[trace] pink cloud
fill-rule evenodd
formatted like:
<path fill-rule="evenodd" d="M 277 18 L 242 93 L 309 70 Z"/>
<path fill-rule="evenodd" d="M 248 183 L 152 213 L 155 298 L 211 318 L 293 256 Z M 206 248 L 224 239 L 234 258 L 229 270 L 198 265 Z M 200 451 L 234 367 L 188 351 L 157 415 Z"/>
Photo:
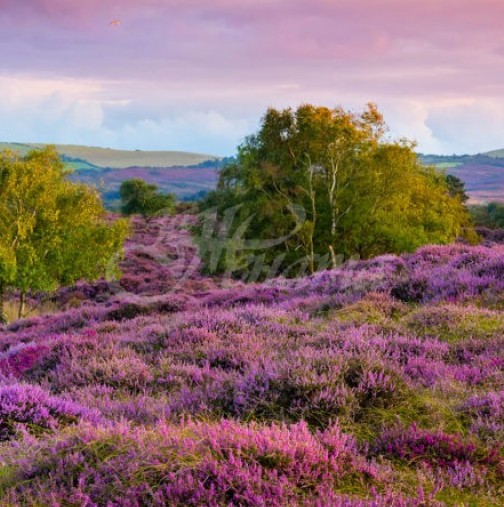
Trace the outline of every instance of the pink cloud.
<path fill-rule="evenodd" d="M 78 72 L 65 53 L 72 50 L 75 59 L 83 62 L 86 73 L 91 71 L 89 62 L 93 61 L 96 75 L 129 75 L 131 68 L 128 62 L 141 59 L 140 66 L 153 65 L 166 59 L 183 60 L 183 64 L 190 69 L 192 63 L 211 69 L 218 65 L 228 69 L 251 67 L 255 70 L 284 69 L 317 63 L 354 66 L 365 63 L 395 66 L 413 61 L 419 66 L 439 63 L 465 67 L 464 58 L 470 58 L 476 51 L 499 58 L 504 44 L 504 37 L 500 24 L 502 9 L 501 1 L 433 0 L 371 0 L 358 2 L 326 0 L 213 1 L 179 0 L 33 0 L 24 1 L 4 0 L 0 24 L 4 30 L 1 44 L 9 46 L 5 39 L 23 43 L 27 66 L 41 67 L 45 70 L 74 74 Z M 107 22 L 118 17 L 123 22 L 119 30 L 113 32 Z M 40 55 L 40 48 L 50 47 L 51 54 Z M 117 68 L 110 64 L 113 58 L 120 64 Z"/>
<path fill-rule="evenodd" d="M 237 110 L 238 114 L 255 115 L 269 105 L 295 104 L 301 101 L 360 104 L 372 99 L 386 104 L 400 99 L 432 108 L 441 101 L 491 99 L 502 102 L 504 94 L 504 33 L 501 28 L 504 7 L 501 0 L 241 0 L 0 0 L 0 49 L 2 56 L 1 76 L 18 75 L 59 79 L 92 79 L 103 83 L 102 90 L 107 99 L 128 100 L 135 103 L 135 115 L 148 117 L 156 109 L 179 109 L 195 103 L 200 110 Z M 113 29 L 109 24 L 112 19 L 121 19 L 121 25 Z"/>

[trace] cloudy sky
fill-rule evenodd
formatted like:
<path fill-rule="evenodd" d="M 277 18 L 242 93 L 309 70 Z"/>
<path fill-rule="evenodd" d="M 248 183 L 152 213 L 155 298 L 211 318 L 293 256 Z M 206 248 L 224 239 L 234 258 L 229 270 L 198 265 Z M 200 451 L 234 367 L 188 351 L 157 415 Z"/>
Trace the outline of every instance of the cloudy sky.
<path fill-rule="evenodd" d="M 223 155 L 234 154 L 236 145 L 257 128 L 267 106 L 284 107 L 308 103 L 359 110 L 370 100 L 379 104 L 393 135 L 418 140 L 420 151 L 438 153 L 471 153 L 504 147 L 504 0 L 0 0 L 0 141 L 72 143 L 131 149 L 175 149 Z"/>

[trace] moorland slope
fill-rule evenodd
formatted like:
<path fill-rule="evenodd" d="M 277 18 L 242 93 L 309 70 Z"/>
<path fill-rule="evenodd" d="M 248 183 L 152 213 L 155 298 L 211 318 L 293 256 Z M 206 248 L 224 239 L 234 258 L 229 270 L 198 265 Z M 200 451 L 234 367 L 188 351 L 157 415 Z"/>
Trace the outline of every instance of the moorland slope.
<path fill-rule="evenodd" d="M 502 506 L 504 477 L 504 245 L 424 247 L 414 254 L 357 261 L 295 281 L 279 278 L 255 284 L 201 277 L 199 260 L 188 229 L 195 217 L 173 217 L 135 223 L 135 235 L 128 243 L 121 282 L 85 284 L 59 291 L 52 299 L 53 312 L 10 324 L 0 332 L 0 504 L 13 507 L 26 505 L 147 506 L 329 506 L 354 507 L 459 505 Z"/>

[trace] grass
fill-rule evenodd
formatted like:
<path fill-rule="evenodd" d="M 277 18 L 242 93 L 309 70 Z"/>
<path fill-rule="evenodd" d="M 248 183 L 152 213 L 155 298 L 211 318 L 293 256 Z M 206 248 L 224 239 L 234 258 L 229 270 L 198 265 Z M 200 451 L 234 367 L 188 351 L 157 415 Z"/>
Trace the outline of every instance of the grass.
<path fill-rule="evenodd" d="M 48 301 L 37 304 L 33 304 L 27 303 L 24 315 L 25 318 L 31 318 L 43 315 L 56 314 L 61 310 L 55 303 Z M 5 302 L 4 307 L 4 311 L 8 322 L 11 323 L 18 320 L 18 304 L 17 300 L 12 300 L 12 299 Z"/>
<path fill-rule="evenodd" d="M 418 308 L 400 322 L 410 331 L 414 331 L 417 336 L 432 336 L 451 343 L 462 341 L 468 338 L 485 339 L 495 338 L 504 334 L 504 313 L 470 306 L 465 307 L 446 304 L 446 305 Z"/>
<path fill-rule="evenodd" d="M 444 502 L 447 506 L 454 507 L 502 507 L 502 498 L 498 498 L 487 496 L 483 494 L 476 494 L 469 491 L 456 488 L 445 488 L 436 494 L 436 500 Z"/>
<path fill-rule="evenodd" d="M 447 433 L 457 433 L 464 434 L 465 428 L 464 422 L 452 407 L 453 403 L 446 397 L 438 393 L 434 394 L 426 390 L 414 391 L 407 389 L 402 395 L 402 399 L 387 408 L 372 407 L 363 410 L 357 423 L 348 419 L 340 419 L 340 423 L 345 430 L 351 433 L 361 442 L 370 442 L 380 434 L 384 427 L 392 427 L 398 424 L 407 427 L 414 423 L 423 429 L 443 431 Z"/>
<path fill-rule="evenodd" d="M 70 169 L 75 172 L 84 171 L 93 171 L 102 172 L 102 168 L 93 165 L 83 160 L 63 160 L 66 166 Z"/>
<path fill-rule="evenodd" d="M 358 302 L 344 307 L 340 309 L 329 309 L 326 313 L 328 319 L 343 322 L 350 323 L 354 325 L 372 324 L 384 326 L 386 329 L 395 327 L 395 323 L 399 322 L 401 318 L 412 310 L 412 306 L 398 301 L 382 301 L 379 294 L 375 294 L 371 293 Z"/>
<path fill-rule="evenodd" d="M 435 165 L 436 168 L 441 169 L 450 169 L 458 167 L 464 164 L 460 163 L 461 162 L 443 162 Z"/>

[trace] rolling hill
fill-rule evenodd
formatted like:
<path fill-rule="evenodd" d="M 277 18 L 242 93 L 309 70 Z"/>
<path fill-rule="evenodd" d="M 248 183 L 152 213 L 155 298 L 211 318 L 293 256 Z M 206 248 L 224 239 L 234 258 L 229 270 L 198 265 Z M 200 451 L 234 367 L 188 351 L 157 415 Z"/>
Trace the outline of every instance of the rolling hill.
<path fill-rule="evenodd" d="M 484 154 L 493 158 L 504 158 L 504 149 L 499 149 L 501 150 L 494 150 L 486 153 Z"/>
<path fill-rule="evenodd" d="M 133 506 L 404 507 L 495 507 L 502 505 L 504 418 L 504 246 L 427 246 L 415 253 L 353 262 L 300 279 L 273 278 L 261 284 L 201 275 L 199 253 L 188 228 L 195 223 L 195 215 L 133 220 L 134 234 L 127 242 L 120 281 L 100 281 L 61 289 L 51 297 L 51 312 L 0 326 L 0 506 Z"/>
<path fill-rule="evenodd" d="M 108 207 L 114 207 L 119 197 L 119 188 L 123 180 L 135 178 L 140 178 L 157 185 L 162 191 L 175 193 L 179 199 L 192 199 L 215 188 L 217 180 L 217 170 L 223 160 L 213 155 L 174 151 L 133 151 L 71 145 L 55 145 L 65 163 L 73 170 L 72 179 L 96 186 L 101 192 Z M 43 147 L 43 144 L 16 143 L 0 143 L 0 150 L 7 149 L 24 154 L 32 149 Z"/>
<path fill-rule="evenodd" d="M 106 204 L 113 207 L 117 200 L 119 188 L 122 181 L 133 178 L 140 178 L 157 185 L 162 191 L 175 193 L 179 199 L 191 200 L 215 188 L 219 169 L 226 160 L 212 155 L 173 151 L 132 151 L 71 145 L 57 145 L 57 149 L 68 166 L 74 170 L 73 179 L 97 186 L 104 197 Z M 436 166 L 441 170 L 458 177 L 465 182 L 470 204 L 483 203 L 493 201 L 504 202 L 504 149 L 473 155 L 418 155 L 423 163 Z M 0 143 L 0 150 L 6 148 L 24 153 L 31 149 L 43 146 L 42 144 L 12 143 Z"/>
<path fill-rule="evenodd" d="M 57 150 L 61 154 L 63 158 L 70 162 L 80 162 L 87 167 L 120 169 L 133 166 L 148 167 L 193 166 L 209 160 L 217 160 L 220 158 L 212 155 L 175 151 L 158 151 L 126 150 L 118 150 L 106 148 L 71 145 L 56 145 Z M 43 147 L 43 144 L 17 143 L 0 143 L 0 149 L 10 149 L 14 151 L 18 151 L 23 154 L 32 149 Z"/>
<path fill-rule="evenodd" d="M 458 177 L 465 182 L 467 193 L 470 198 L 469 204 L 474 204 L 485 203 L 494 201 L 499 202 L 504 202 L 504 150 L 498 150 L 487 153 L 473 155 L 451 156 L 425 155 L 420 155 L 421 160 L 426 164 L 433 165 L 453 175 Z"/>

